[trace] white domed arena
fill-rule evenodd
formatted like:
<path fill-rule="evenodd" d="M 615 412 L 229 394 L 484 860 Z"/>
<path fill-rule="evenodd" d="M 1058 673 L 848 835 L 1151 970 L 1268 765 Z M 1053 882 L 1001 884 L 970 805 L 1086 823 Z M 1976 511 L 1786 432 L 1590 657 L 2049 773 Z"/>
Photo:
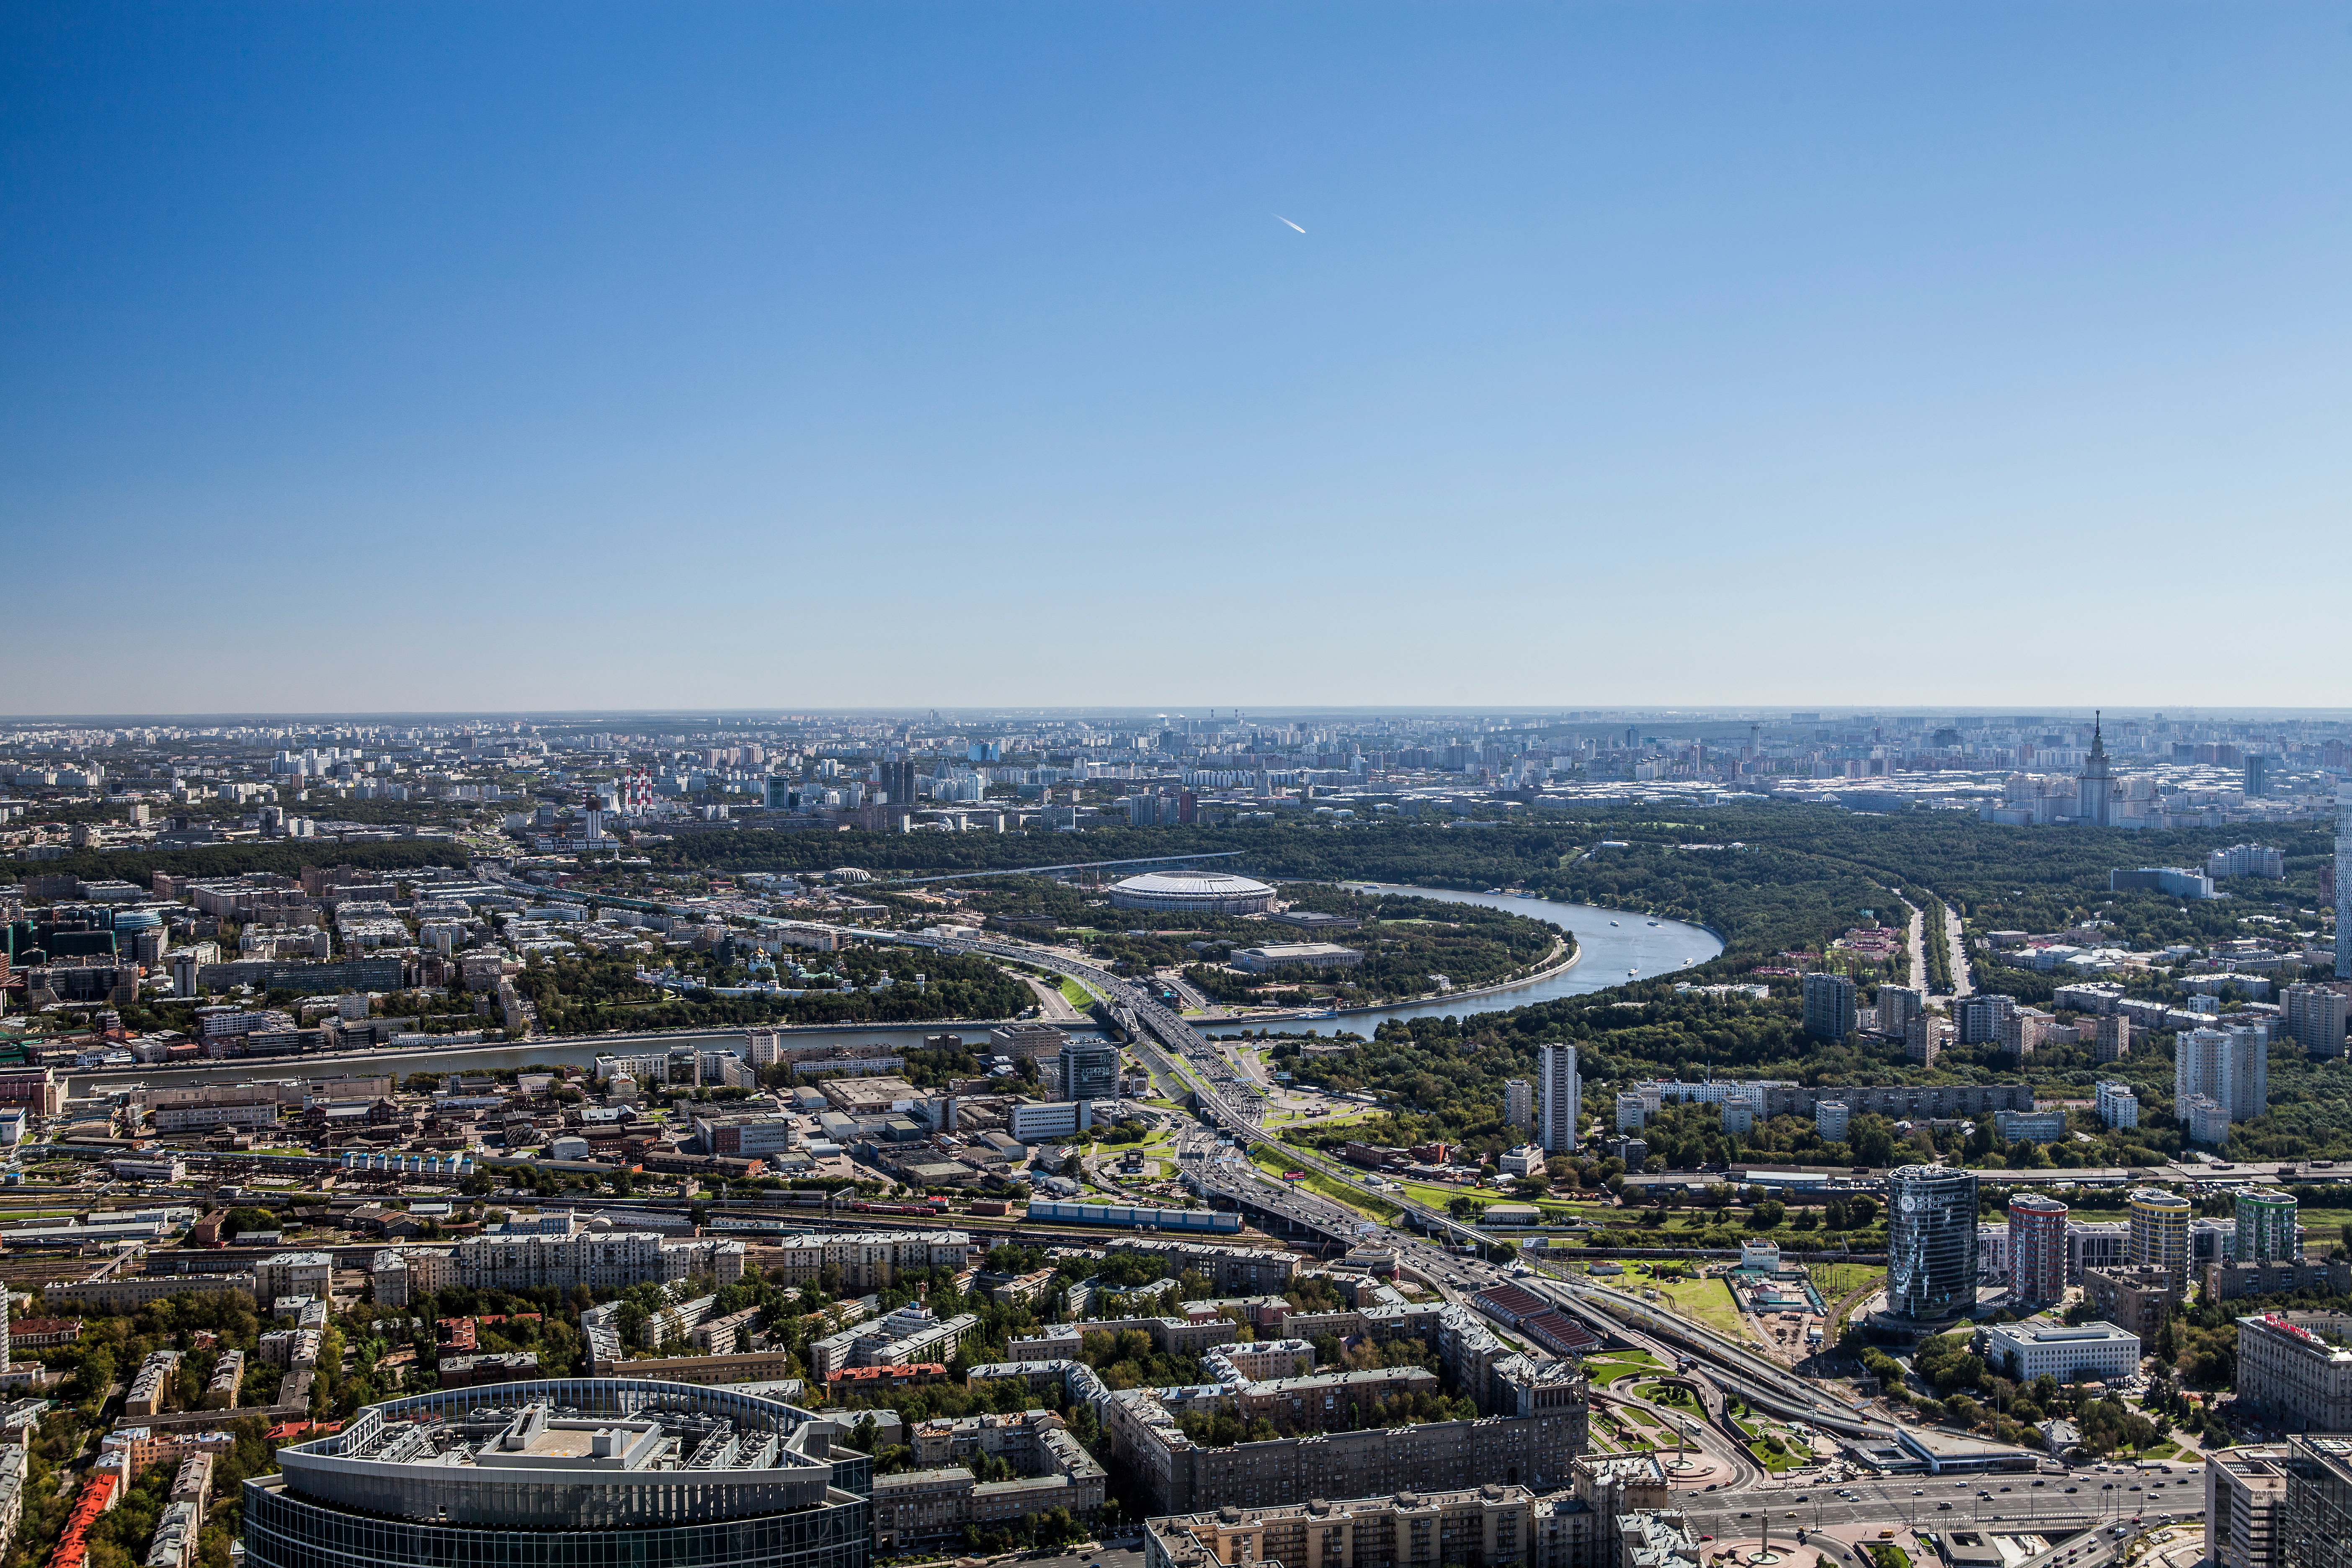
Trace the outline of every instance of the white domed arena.
<path fill-rule="evenodd" d="M 1109 891 L 1113 907 L 1169 912 L 1233 915 L 1264 912 L 1274 909 L 1276 891 L 1271 886 L 1231 872 L 1181 869 L 1137 875 L 1115 884 Z"/>

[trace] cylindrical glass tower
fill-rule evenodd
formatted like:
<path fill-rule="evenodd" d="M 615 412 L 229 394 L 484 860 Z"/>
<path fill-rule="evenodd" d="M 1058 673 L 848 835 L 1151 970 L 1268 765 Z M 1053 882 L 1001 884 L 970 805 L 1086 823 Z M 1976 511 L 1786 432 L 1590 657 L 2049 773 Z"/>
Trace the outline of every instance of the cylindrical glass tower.
<path fill-rule="evenodd" d="M 2300 1247 L 2297 1236 L 2297 1199 L 2294 1194 L 2281 1191 L 2249 1188 L 2235 1192 L 2235 1227 L 2231 1257 L 2235 1262 L 2263 1262 L 2300 1259 Z"/>
<path fill-rule="evenodd" d="M 1967 1312 L 1974 1306 L 1978 1268 L 1978 1178 L 1972 1173 L 1943 1167 L 1913 1165 L 1896 1169 L 1888 1175 L 1888 1300 L 1891 1311 L 1922 1321 L 1941 1321 Z"/>
<path fill-rule="evenodd" d="M 2185 1278 L 2189 1261 L 2189 1232 L 2194 1207 L 2187 1197 L 2165 1189 L 2147 1188 L 2135 1190 L 2128 1197 L 2130 1265 L 2164 1268 L 2179 1281 Z"/>
<path fill-rule="evenodd" d="M 2011 1293 L 2021 1304 L 2046 1305 L 2058 1301 L 2063 1294 L 2066 1278 L 2066 1204 L 2042 1195 L 2021 1194 L 2011 1196 L 2008 1209 Z"/>

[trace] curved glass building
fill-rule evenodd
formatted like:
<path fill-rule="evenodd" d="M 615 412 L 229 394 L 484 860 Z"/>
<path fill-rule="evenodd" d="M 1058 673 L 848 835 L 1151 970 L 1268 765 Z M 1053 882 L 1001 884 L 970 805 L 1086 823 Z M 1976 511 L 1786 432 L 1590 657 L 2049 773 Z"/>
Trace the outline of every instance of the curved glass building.
<path fill-rule="evenodd" d="M 2135 1266 L 2160 1267 L 2168 1270 L 2178 1283 L 2185 1278 L 2189 1259 L 2189 1233 L 2194 1206 L 2187 1197 L 2162 1188 L 2144 1188 L 2132 1191 L 2127 1201 L 2129 1226 L 2129 1263 Z"/>
<path fill-rule="evenodd" d="M 245 1557 L 251 1568 L 373 1568 L 384 1563 L 528 1568 L 866 1568 L 870 1556 L 871 1458 L 835 1444 L 832 1423 L 780 1402 L 726 1389 L 631 1379 L 572 1379 L 492 1385 L 425 1394 L 365 1408 L 337 1435 L 278 1450 L 282 1473 L 244 1483 Z"/>
<path fill-rule="evenodd" d="M 1972 1173 L 1943 1167 L 1913 1165 L 1895 1169 L 1887 1177 L 1888 1228 L 1888 1300 L 1890 1311 L 1916 1320 L 1940 1321 L 1968 1312 L 1974 1305 L 1978 1269 L 1978 1178 Z"/>
<path fill-rule="evenodd" d="M 2295 1194 L 2274 1189 L 2243 1188 L 2234 1194 L 2234 1228 L 2231 1261 L 2242 1262 L 2296 1261 L 2302 1258 Z"/>

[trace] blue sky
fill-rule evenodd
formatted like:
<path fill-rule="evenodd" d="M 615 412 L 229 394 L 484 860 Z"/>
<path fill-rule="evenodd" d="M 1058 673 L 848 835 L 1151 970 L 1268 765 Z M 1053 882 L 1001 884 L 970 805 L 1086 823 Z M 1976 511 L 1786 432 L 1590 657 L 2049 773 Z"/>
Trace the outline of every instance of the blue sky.
<path fill-rule="evenodd" d="M 2339 703 L 2352 416 L 2352 11 L 2340 5 L 864 5 L 11 6 L 0 20 L 0 488 L 17 712 L 1043 703 Z"/>

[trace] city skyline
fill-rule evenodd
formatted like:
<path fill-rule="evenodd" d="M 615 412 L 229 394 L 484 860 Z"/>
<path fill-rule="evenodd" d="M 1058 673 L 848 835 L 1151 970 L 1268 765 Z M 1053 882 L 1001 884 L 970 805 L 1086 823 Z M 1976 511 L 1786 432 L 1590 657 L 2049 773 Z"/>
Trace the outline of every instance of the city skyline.
<path fill-rule="evenodd" d="M 2351 225 L 2331 146 L 2351 37 L 2329 10 L 1361 6 L 1349 14 L 1209 7 L 577 10 L 102 13 L 28 5 L 0 22 L 8 121 L 0 490 L 21 583 L 103 582 L 107 629 L 55 591 L 20 598 L 16 709 L 54 712 L 517 710 L 1098 705 L 1187 687 L 1247 705 L 1540 706 L 1992 704 L 2033 690 L 2084 707 L 2331 700 L 2324 618 L 2282 614 L 2261 638 L 2176 635 L 2100 659 L 2106 605 L 2182 605 L 2231 544 L 2321 582 L 2352 565 L 2339 523 Z"/>

